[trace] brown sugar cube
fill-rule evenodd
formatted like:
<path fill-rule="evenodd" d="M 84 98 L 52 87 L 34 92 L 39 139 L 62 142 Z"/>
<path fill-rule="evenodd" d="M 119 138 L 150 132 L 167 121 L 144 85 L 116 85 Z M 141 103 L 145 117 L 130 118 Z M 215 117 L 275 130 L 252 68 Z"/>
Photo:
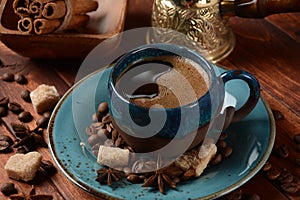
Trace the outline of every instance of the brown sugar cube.
<path fill-rule="evenodd" d="M 217 148 L 215 144 L 203 144 L 200 149 L 196 150 L 191 150 L 185 153 L 175 160 L 175 165 L 185 171 L 189 170 L 190 169 L 194 169 L 192 170 L 195 171 L 194 177 L 199 177 L 207 167 L 209 163 L 209 162 L 215 155 L 217 151 Z"/>
<path fill-rule="evenodd" d="M 59 95 L 55 87 L 56 86 L 50 86 L 43 84 L 41 85 L 39 85 L 35 90 L 30 93 L 30 97 L 35 111 L 38 113 L 43 113 L 43 112 L 51 110 L 56 104 L 59 100 Z"/>
<path fill-rule="evenodd" d="M 16 180 L 30 181 L 31 180 L 35 177 L 37 171 L 41 164 L 42 159 L 42 155 L 38 152 L 34 151 L 35 152 L 30 152 L 26 154 L 16 154 L 10 157 L 6 164 L 4 168 L 9 177 Z"/>
<path fill-rule="evenodd" d="M 125 150 L 120 148 L 103 146 L 104 145 L 100 145 L 99 150 L 97 162 L 100 164 L 111 167 L 120 167 L 127 166 L 129 161 L 129 150 Z"/>

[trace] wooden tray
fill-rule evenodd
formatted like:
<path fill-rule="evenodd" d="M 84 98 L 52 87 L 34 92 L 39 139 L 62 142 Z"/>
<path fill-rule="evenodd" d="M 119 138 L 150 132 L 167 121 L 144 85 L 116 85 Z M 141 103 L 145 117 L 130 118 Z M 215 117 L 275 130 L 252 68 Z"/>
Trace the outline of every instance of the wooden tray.
<path fill-rule="evenodd" d="M 6 46 L 22 56 L 41 59 L 82 59 L 97 45 L 102 41 L 113 36 L 123 31 L 126 12 L 127 0 L 113 0 L 113 4 L 111 0 L 98 0 L 99 5 L 97 11 L 89 13 L 90 17 L 90 20 L 85 30 L 77 33 L 55 33 L 42 35 L 28 34 L 21 33 L 17 29 L 17 22 L 19 18 L 14 12 L 12 6 L 13 0 L 1 0 L 0 9 L 0 39 Z"/>

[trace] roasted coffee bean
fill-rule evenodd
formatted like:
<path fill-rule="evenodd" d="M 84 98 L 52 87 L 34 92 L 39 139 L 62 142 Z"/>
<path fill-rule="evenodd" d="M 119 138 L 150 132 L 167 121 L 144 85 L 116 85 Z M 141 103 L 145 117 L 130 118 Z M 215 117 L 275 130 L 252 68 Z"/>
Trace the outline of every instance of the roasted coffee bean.
<path fill-rule="evenodd" d="M 107 116 L 103 117 L 102 122 L 106 124 L 107 123 L 111 123 L 112 121 L 111 116 L 109 115 L 105 115 Z"/>
<path fill-rule="evenodd" d="M 225 140 L 227 138 L 228 134 L 226 132 L 222 132 L 219 137 L 219 140 Z"/>
<path fill-rule="evenodd" d="M 280 145 L 277 149 L 277 153 L 280 157 L 285 158 L 287 158 L 289 155 L 289 153 L 287 145 L 283 144 L 285 145 Z"/>
<path fill-rule="evenodd" d="M 275 120 L 280 120 L 284 119 L 284 115 L 280 112 L 282 111 L 276 110 L 272 110 L 273 115 Z"/>
<path fill-rule="evenodd" d="M 23 90 L 21 93 L 21 97 L 24 101 L 29 102 L 31 102 L 30 93 L 30 91 L 28 90 Z"/>
<path fill-rule="evenodd" d="M 227 143 L 223 140 L 219 140 L 216 144 L 217 147 L 219 148 L 223 148 L 227 147 Z"/>
<path fill-rule="evenodd" d="M 104 129 L 104 123 L 100 122 L 95 122 L 93 123 L 89 126 L 86 128 L 86 132 L 88 136 L 89 135 L 97 134 L 98 130 L 103 129 Z"/>
<path fill-rule="evenodd" d="M 290 183 L 294 180 L 294 179 L 293 175 L 289 172 L 287 171 L 283 171 L 279 177 L 278 176 L 278 180 L 281 184 Z"/>
<path fill-rule="evenodd" d="M 16 114 L 20 114 L 23 110 L 23 109 L 20 104 L 14 102 L 10 102 L 9 104 L 8 102 L 8 109 L 14 113 Z"/>
<path fill-rule="evenodd" d="M 127 181 L 128 181 L 132 183 L 142 183 L 144 180 L 139 177 L 139 175 L 135 174 L 129 174 L 131 175 L 127 176 Z"/>
<path fill-rule="evenodd" d="M 108 131 L 105 129 L 101 129 L 97 131 L 97 134 L 103 142 L 104 141 L 108 138 L 107 137 L 106 135 Z"/>
<path fill-rule="evenodd" d="M 111 123 L 108 125 L 113 129 L 114 129 L 114 125 Z"/>
<path fill-rule="evenodd" d="M 271 163 L 267 162 L 268 163 L 265 163 L 262 169 L 262 170 L 266 172 L 266 171 L 270 170 L 272 166 Z"/>
<path fill-rule="evenodd" d="M 98 157 L 99 147 L 100 147 L 100 143 L 98 143 L 92 146 L 92 153 L 97 157 Z"/>
<path fill-rule="evenodd" d="M 98 116 L 98 121 L 101 122 L 102 122 L 103 118 L 107 115 L 100 113 L 98 113 L 97 118 Z"/>
<path fill-rule="evenodd" d="M 116 129 L 115 128 L 112 132 L 112 140 L 115 141 L 116 141 L 118 137 L 118 133 Z"/>
<path fill-rule="evenodd" d="M 101 138 L 96 134 L 92 135 L 88 138 L 88 143 L 92 146 L 93 146 L 98 143 L 101 142 Z"/>
<path fill-rule="evenodd" d="M 244 194 L 243 196 L 243 200 L 260 200 L 260 196 L 256 194 Z"/>
<path fill-rule="evenodd" d="M 107 114 L 108 112 L 108 103 L 107 102 L 103 102 L 99 104 L 98 108 L 98 112 L 103 114 Z"/>
<path fill-rule="evenodd" d="M 112 133 L 113 129 L 112 130 L 112 126 L 109 125 L 112 123 L 107 123 L 106 128 L 107 131 L 111 133 Z"/>
<path fill-rule="evenodd" d="M 7 72 L 8 73 L 4 73 L 2 77 L 2 80 L 8 82 L 13 82 L 14 80 L 14 74 Z"/>
<path fill-rule="evenodd" d="M 43 117 L 46 117 L 44 118 L 50 119 L 51 115 L 51 113 L 52 112 L 48 111 L 43 113 Z"/>
<path fill-rule="evenodd" d="M 4 117 L 7 116 L 8 112 L 7 113 L 7 108 L 5 107 L 0 107 L 0 117 Z"/>
<path fill-rule="evenodd" d="M 14 184 L 10 182 L 6 182 L 8 183 L 4 183 L 1 187 L 1 191 L 5 196 L 9 196 L 13 194 L 16 194 L 17 192 L 17 191 Z"/>
<path fill-rule="evenodd" d="M 10 139 L 12 138 L 6 135 L 1 134 L 0 137 L 0 141 L 5 141 L 9 143 L 11 145 L 14 143 L 12 139 Z"/>
<path fill-rule="evenodd" d="M 30 112 L 26 111 L 21 112 L 18 116 L 18 119 L 22 122 L 26 123 L 32 121 L 33 117 Z"/>
<path fill-rule="evenodd" d="M 0 100 L 0 107 L 7 107 L 9 102 L 9 98 L 5 97 L 1 97 Z"/>
<path fill-rule="evenodd" d="M 2 140 L 0 142 L 0 152 L 8 152 L 10 148 L 10 146 L 11 146 L 9 142 Z"/>
<path fill-rule="evenodd" d="M 217 164 L 221 163 L 222 159 L 222 155 L 219 153 L 218 152 L 215 156 L 210 162 L 211 165 L 219 165 Z"/>
<path fill-rule="evenodd" d="M 14 79 L 17 83 L 22 84 L 26 84 L 28 82 L 26 78 L 23 74 L 16 74 L 14 77 Z"/>
<path fill-rule="evenodd" d="M 112 132 L 109 132 L 106 128 L 106 130 L 105 134 L 108 139 L 111 139 L 112 137 Z"/>
<path fill-rule="evenodd" d="M 90 126 L 86 128 L 86 134 L 89 136 L 95 134 L 95 132 L 91 126 Z"/>
<path fill-rule="evenodd" d="M 300 158 L 296 158 L 295 162 L 297 166 L 300 166 Z"/>
<path fill-rule="evenodd" d="M 53 162 L 51 162 L 48 160 L 42 160 L 41 164 L 41 168 L 48 174 L 51 175 L 55 173 L 56 171 L 56 169 L 52 163 Z"/>
<path fill-rule="evenodd" d="M 18 132 L 29 132 L 29 127 L 26 125 L 22 123 L 23 124 L 17 123 L 11 123 L 11 124 L 13 131 Z"/>
<path fill-rule="evenodd" d="M 242 190 L 238 189 L 239 190 L 236 190 L 232 192 L 227 195 L 226 194 L 226 199 L 229 200 L 238 200 L 242 199 L 243 194 Z"/>
<path fill-rule="evenodd" d="M 41 128 L 36 127 L 36 128 L 31 131 L 39 135 L 43 135 L 44 131 L 44 130 L 45 129 Z"/>
<path fill-rule="evenodd" d="M 31 136 L 33 139 L 36 146 L 41 147 L 45 147 L 45 148 L 49 146 L 47 144 L 41 135 L 33 133 L 32 135 L 31 133 Z"/>
<path fill-rule="evenodd" d="M 49 122 L 49 118 L 46 118 L 43 116 L 41 117 L 38 119 L 37 119 L 36 123 L 37 127 L 42 128 L 47 128 L 48 122 Z"/>
<path fill-rule="evenodd" d="M 299 190 L 299 186 L 295 183 L 285 183 L 287 184 L 282 184 L 281 186 L 282 190 L 286 192 L 287 193 L 293 194 L 298 192 Z"/>
<path fill-rule="evenodd" d="M 144 180 L 146 179 L 146 178 L 145 174 L 142 174 L 138 176 L 140 177 L 140 178 Z"/>
<path fill-rule="evenodd" d="M 299 133 L 294 136 L 294 140 L 296 144 L 300 144 L 300 133 Z"/>
<path fill-rule="evenodd" d="M 124 143 L 124 140 L 120 137 L 119 136 L 115 142 L 115 144 L 118 148 L 119 147 Z"/>
<path fill-rule="evenodd" d="M 266 175 L 269 180 L 276 180 L 281 174 L 281 172 L 277 169 L 272 169 L 268 171 L 267 170 Z"/>
<path fill-rule="evenodd" d="M 231 155 L 233 151 L 232 147 L 226 146 L 228 147 L 222 148 L 220 149 L 220 153 L 225 157 L 229 157 Z"/>

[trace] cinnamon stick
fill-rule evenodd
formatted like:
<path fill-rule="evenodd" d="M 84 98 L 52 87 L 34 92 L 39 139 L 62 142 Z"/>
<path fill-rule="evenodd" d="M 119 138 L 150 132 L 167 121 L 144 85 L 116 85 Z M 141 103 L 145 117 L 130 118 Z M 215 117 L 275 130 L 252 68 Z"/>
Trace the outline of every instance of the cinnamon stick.
<path fill-rule="evenodd" d="M 18 21 L 18 25 L 17 27 L 20 32 L 27 33 L 27 34 L 32 33 L 33 29 L 33 25 L 32 18 L 28 17 L 24 17 L 26 18 L 23 18 Z"/>
<path fill-rule="evenodd" d="M 41 17 L 42 9 L 43 5 L 41 1 L 37 0 L 34 0 L 34 1 L 30 3 L 29 8 L 30 12 L 34 15 L 35 18 L 37 18 Z"/>
<path fill-rule="evenodd" d="M 34 28 L 34 32 L 39 35 L 41 34 L 45 34 L 53 32 L 61 25 L 61 21 L 59 20 L 53 19 L 55 20 L 43 19 L 35 19 L 33 23 Z"/>
<path fill-rule="evenodd" d="M 98 6 L 98 2 L 94 0 L 70 0 L 67 5 L 68 10 L 64 19 L 64 21 L 61 26 L 57 31 L 59 32 L 67 30 L 73 30 L 82 28 L 86 26 L 89 20 L 89 15 L 88 17 L 87 13 L 90 12 L 97 10 Z"/>
<path fill-rule="evenodd" d="M 73 14 L 83 14 L 97 10 L 98 6 L 98 2 L 94 0 L 69 0 L 71 1 L 72 11 Z"/>
<path fill-rule="evenodd" d="M 28 0 L 14 0 L 13 3 L 13 9 L 15 13 L 21 17 L 26 17 L 30 15 L 31 13 L 29 9 L 30 1 Z"/>
<path fill-rule="evenodd" d="M 89 16 L 86 14 L 83 14 L 79 15 L 73 15 L 70 20 L 68 24 L 66 26 L 65 30 L 73 30 L 81 28 L 86 26 L 89 20 Z"/>
<path fill-rule="evenodd" d="M 82 28 L 86 26 L 89 20 L 89 17 L 86 13 L 97 10 L 98 6 L 98 2 L 94 0 L 68 0 L 70 1 L 62 0 L 14 0 L 13 5 L 14 11 L 22 18 L 18 23 L 18 30 L 24 33 L 47 34 L 47 33 L 58 32 L 69 30 L 74 30 Z"/>
<path fill-rule="evenodd" d="M 46 4 L 45 5 L 42 12 L 42 16 L 46 18 L 47 19 L 57 19 L 61 18 L 65 16 L 67 12 L 67 8 L 65 2 L 63 1 L 57 1 L 55 2 L 50 2 Z"/>

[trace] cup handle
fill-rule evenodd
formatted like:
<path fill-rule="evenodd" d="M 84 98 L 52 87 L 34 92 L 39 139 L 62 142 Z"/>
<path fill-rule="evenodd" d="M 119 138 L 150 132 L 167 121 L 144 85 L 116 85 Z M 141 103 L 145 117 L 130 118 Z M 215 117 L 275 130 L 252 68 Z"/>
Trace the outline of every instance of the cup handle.
<path fill-rule="evenodd" d="M 253 110 L 257 103 L 259 99 L 260 95 L 260 85 L 256 78 L 253 75 L 246 71 L 242 70 L 228 70 L 220 75 L 223 81 L 224 85 L 229 81 L 235 79 L 239 79 L 244 81 L 248 84 L 250 91 L 249 97 L 248 98 L 246 102 L 242 107 L 235 111 L 233 116 L 232 118 L 232 122 L 236 122 L 241 120 L 245 117 Z"/>

